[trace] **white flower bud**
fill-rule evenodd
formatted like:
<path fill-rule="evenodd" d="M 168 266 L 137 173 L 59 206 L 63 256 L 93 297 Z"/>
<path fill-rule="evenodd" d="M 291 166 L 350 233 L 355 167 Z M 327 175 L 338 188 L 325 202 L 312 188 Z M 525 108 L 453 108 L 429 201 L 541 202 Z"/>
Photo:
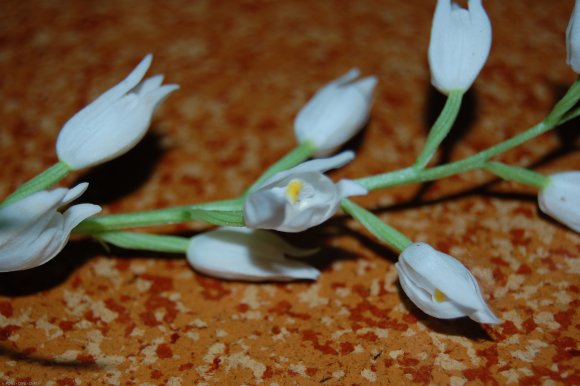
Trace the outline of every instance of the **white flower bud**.
<path fill-rule="evenodd" d="M 475 80 L 486 61 L 491 47 L 492 35 L 490 22 L 480 0 L 468 0 L 468 9 L 464 9 L 450 0 L 438 0 L 433 19 L 428 56 L 433 86 L 446 95 L 452 90 L 458 90 L 467 91 Z"/>
<path fill-rule="evenodd" d="M 177 89 L 177 85 L 161 85 L 163 78 L 160 74 L 141 82 L 152 61 L 152 56 L 148 54 L 126 79 L 107 91 L 72 117 L 63 127 L 58 137 L 56 146 L 59 159 L 75 170 L 100 164 L 124 154 L 138 143 L 146 133 L 154 111 L 161 101 L 173 91 Z"/>
<path fill-rule="evenodd" d="M 495 316 L 486 303 L 482 295 L 477 282 L 469 270 L 453 257 L 438 251 L 424 243 L 413 243 L 402 252 L 395 266 L 399 274 L 400 283 L 407 296 L 424 312 L 437 318 L 448 319 L 466 316 L 480 323 L 501 323 L 500 319 Z"/>
<path fill-rule="evenodd" d="M 576 1 L 572 13 L 567 29 L 566 37 L 567 51 L 567 62 L 572 68 L 576 73 L 580 73 L 580 8 L 578 5 L 578 1 Z"/>
<path fill-rule="evenodd" d="M 255 281 L 286 281 L 306 279 L 311 280 L 317 279 L 320 273 L 317 269 L 298 260 L 285 258 L 285 255 L 297 257 L 309 256 L 317 251 L 299 249 L 289 244 L 271 232 L 244 228 L 224 227 L 216 230 L 201 234 L 192 238 L 187 251 L 187 259 L 195 270 L 212 277 L 234 280 Z"/>
<path fill-rule="evenodd" d="M 540 209 L 545 213 L 569 227 L 575 231 L 580 233 L 580 171 L 570 171 L 566 172 L 561 172 L 550 176 L 550 182 L 545 188 L 541 190 L 538 196 L 538 201 Z"/>
<path fill-rule="evenodd" d="M 332 153 L 359 132 L 364 126 L 368 120 L 372 101 L 372 92 L 378 80 L 374 75 L 354 81 L 359 75 L 358 69 L 352 69 L 348 73 L 324 86 L 312 98 L 300 111 L 296 117 L 294 124 L 295 134 L 299 143 L 310 141 L 316 146 L 315 156 L 324 156 Z"/>
<path fill-rule="evenodd" d="M 63 248 L 67 242 L 72 229 L 85 219 L 97 213 L 101 210 L 100 206 L 89 204 L 81 204 L 72 206 L 63 213 L 58 212 L 58 208 L 67 204 L 81 195 L 88 188 L 88 183 L 82 183 L 71 189 L 60 188 L 49 191 L 42 191 L 34 193 L 22 199 L 0 209 L 0 272 L 14 271 L 28 269 L 44 264 L 58 254 Z"/>

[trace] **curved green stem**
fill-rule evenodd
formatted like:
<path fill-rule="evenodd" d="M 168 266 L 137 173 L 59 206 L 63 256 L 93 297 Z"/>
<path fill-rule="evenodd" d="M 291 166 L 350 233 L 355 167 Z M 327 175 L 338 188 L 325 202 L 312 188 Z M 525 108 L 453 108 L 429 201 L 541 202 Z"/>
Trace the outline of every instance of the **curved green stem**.
<path fill-rule="evenodd" d="M 367 210 L 359 206 L 353 202 L 347 199 L 343 199 L 341 202 L 342 209 L 356 219 L 367 229 L 374 235 L 382 241 L 393 247 L 398 251 L 401 252 L 413 243 L 406 236 L 394 228 L 385 223 L 376 216 Z"/>
<path fill-rule="evenodd" d="M 508 165 L 498 162 L 486 162 L 484 169 L 508 181 L 513 181 L 543 189 L 549 184 L 549 178 L 541 174 L 525 168 L 517 167 Z"/>
<path fill-rule="evenodd" d="M 422 151 L 419 155 L 414 165 L 415 168 L 422 169 L 427 165 L 437 150 L 442 142 L 448 134 L 456 119 L 460 109 L 462 100 L 464 93 L 462 90 L 452 90 L 449 94 L 444 107 L 431 129 L 427 138 L 426 142 Z"/>
<path fill-rule="evenodd" d="M 93 234 L 130 228 L 134 228 L 168 224 L 183 223 L 193 221 L 201 221 L 216 225 L 227 226 L 243 226 L 243 200 L 239 198 L 228 200 L 195 205 L 123 214 L 117 214 L 93 217 L 84 221 L 75 228 L 73 232 L 79 234 Z"/>
<path fill-rule="evenodd" d="M 30 180 L 21 185 L 20 187 L 5 199 L 0 206 L 4 206 L 21 199 L 29 195 L 45 189 L 62 180 L 71 170 L 67 164 L 61 161 L 60 161 L 47 169 Z"/>
<path fill-rule="evenodd" d="M 355 181 L 369 190 L 374 190 L 409 183 L 434 180 L 475 169 L 484 168 L 488 160 L 554 128 L 555 126 L 576 116 L 577 110 L 570 111 L 577 103 L 580 98 L 580 78 L 578 78 L 563 97 L 555 106 L 545 119 L 531 128 L 507 140 L 464 159 L 450 163 L 426 169 L 418 170 L 414 168 L 406 168 L 391 172 L 357 179 Z"/>

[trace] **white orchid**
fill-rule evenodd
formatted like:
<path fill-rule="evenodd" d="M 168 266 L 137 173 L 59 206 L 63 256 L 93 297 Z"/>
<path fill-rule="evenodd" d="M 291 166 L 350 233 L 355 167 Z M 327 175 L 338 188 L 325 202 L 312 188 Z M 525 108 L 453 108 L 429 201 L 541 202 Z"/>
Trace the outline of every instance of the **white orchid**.
<path fill-rule="evenodd" d="M 578 5 L 578 1 L 576 1 L 572 13 L 567 29 L 566 37 L 567 49 L 567 62 L 572 68 L 576 73 L 580 73 L 580 8 Z"/>
<path fill-rule="evenodd" d="M 72 117 L 63 127 L 58 137 L 56 146 L 59 159 L 72 169 L 76 170 L 100 164 L 123 154 L 136 145 L 144 136 L 149 126 L 153 112 L 162 100 L 179 87 L 175 85 L 161 85 L 164 76 L 158 75 L 141 82 L 152 61 L 152 55 L 148 54 L 129 75 L 126 79 L 107 91 Z"/>
<path fill-rule="evenodd" d="M 69 203 L 81 195 L 88 188 L 88 183 L 82 183 L 71 189 L 60 188 L 49 191 L 42 191 L 34 193 L 22 199 L 0 208 L 0 272 L 14 271 L 28 269 L 44 264 L 60 252 L 68 241 L 71 230 L 83 220 L 101 211 L 101 206 L 90 204 L 73 205 L 61 214 L 57 209 Z"/>
<path fill-rule="evenodd" d="M 580 233 L 580 171 L 570 171 L 553 174 L 549 178 L 549 183 L 545 188 L 541 190 L 538 196 L 539 207 L 545 213 L 569 227 L 575 231 Z"/>
<path fill-rule="evenodd" d="M 428 56 L 433 86 L 446 95 L 452 90 L 458 90 L 467 91 L 475 80 L 486 61 L 491 47 L 492 35 L 490 22 L 480 0 L 468 0 L 468 9 L 464 9 L 450 0 L 438 0 L 433 19 Z"/>
<path fill-rule="evenodd" d="M 297 248 L 289 244 L 271 232 L 260 230 L 254 230 L 242 227 L 224 227 L 216 230 L 201 234 L 192 238 L 187 251 L 187 259 L 195 270 L 213 277 L 233 280 L 256 281 L 286 281 L 306 279 L 311 280 L 317 279 L 320 274 L 319 270 L 298 260 L 285 258 L 286 255 L 297 257 L 309 256 L 317 250 L 306 250 Z"/>
<path fill-rule="evenodd" d="M 315 156 L 324 156 L 332 153 L 359 132 L 368 120 L 372 101 L 372 92 L 378 80 L 374 75 L 354 81 L 360 74 L 358 69 L 353 69 L 341 77 L 329 83 L 319 90 L 301 110 L 296 117 L 294 123 L 295 135 L 300 143 L 311 141 L 316 147 Z"/>
<path fill-rule="evenodd" d="M 299 232 L 320 224 L 332 216 L 336 211 L 342 199 L 348 196 L 367 194 L 367 190 L 355 182 L 345 179 L 335 184 L 322 173 L 328 170 L 339 167 L 351 161 L 354 157 L 354 152 L 347 151 L 333 157 L 308 161 L 288 170 L 280 172 L 265 181 L 249 194 L 244 203 L 244 218 L 246 226 L 250 228 L 273 229 L 286 232 Z"/>
<path fill-rule="evenodd" d="M 435 249 L 424 243 L 413 243 L 402 252 L 395 266 L 399 274 L 400 284 L 407 295 L 421 310 L 430 315 L 438 318 L 447 319 L 467 316 L 480 323 L 498 323 L 502 321 L 496 317 L 485 302 L 477 282 L 471 272 L 456 259 Z"/>

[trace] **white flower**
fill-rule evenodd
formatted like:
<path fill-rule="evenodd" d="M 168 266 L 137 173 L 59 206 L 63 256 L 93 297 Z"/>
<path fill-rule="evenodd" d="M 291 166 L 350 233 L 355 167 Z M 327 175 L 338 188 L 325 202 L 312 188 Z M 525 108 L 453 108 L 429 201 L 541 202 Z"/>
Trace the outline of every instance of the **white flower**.
<path fill-rule="evenodd" d="M 177 85 L 161 85 L 163 78 L 160 74 L 141 82 L 152 61 L 152 55 L 148 54 L 139 64 L 126 79 L 107 91 L 72 117 L 63 127 L 58 137 L 56 146 L 59 159 L 75 170 L 93 166 L 108 161 L 125 153 L 138 143 L 145 134 L 149 126 L 153 112 L 158 105 L 168 94 L 177 89 Z"/>
<path fill-rule="evenodd" d="M 62 214 L 56 210 L 60 207 L 66 205 L 78 197 L 86 190 L 88 183 L 82 183 L 71 189 L 60 188 L 49 191 L 42 191 L 34 193 L 22 199 L 0 209 L 0 272 L 14 271 L 28 269 L 44 264 L 60 252 L 68 241 L 71 230 L 83 220 L 97 213 L 101 210 L 100 206 L 89 204 L 81 204 L 72 206 Z"/>
<path fill-rule="evenodd" d="M 316 280 L 320 273 L 317 269 L 300 261 L 286 258 L 285 255 L 301 257 L 313 254 L 317 250 L 304 250 L 296 248 L 270 232 L 261 230 L 253 230 L 246 228 L 223 227 L 194 237 L 191 239 L 187 252 L 187 259 L 195 270 L 210 276 L 226 279 L 252 281 L 287 281 L 305 279 Z"/>
<path fill-rule="evenodd" d="M 372 99 L 372 92 L 377 82 L 377 78 L 373 76 L 354 81 L 359 75 L 358 69 L 352 69 L 348 73 L 324 86 L 312 98 L 300 111 L 296 117 L 294 123 L 295 135 L 300 143 L 310 140 L 316 147 L 315 156 L 322 156 L 329 155 L 359 132 L 368 120 Z"/>
<path fill-rule="evenodd" d="M 332 216 L 336 211 L 342 199 L 348 196 L 366 194 L 367 190 L 353 181 L 343 180 L 335 184 L 321 172 L 339 167 L 351 161 L 354 157 L 354 152 L 347 151 L 333 157 L 308 161 L 288 170 L 280 172 L 265 181 L 249 194 L 244 203 L 244 218 L 246 226 L 250 228 L 273 229 L 286 232 L 299 232 L 320 224 Z"/>
<path fill-rule="evenodd" d="M 468 0 L 468 9 L 462 8 L 450 0 L 438 0 L 433 20 L 428 56 L 433 86 L 446 95 L 452 90 L 468 90 L 481 70 L 487 59 L 491 46 L 492 35 L 490 21 L 483 8 L 480 0 Z"/>
<path fill-rule="evenodd" d="M 567 49 L 567 62 L 573 69 L 576 73 L 580 73 L 580 8 L 577 1 L 576 1 L 567 29 L 566 37 Z"/>
<path fill-rule="evenodd" d="M 580 233 L 580 171 L 570 171 L 566 172 L 561 172 L 550 176 L 550 182 L 545 188 L 541 190 L 538 196 L 538 200 L 540 208 L 543 212 L 559 221 L 574 230 Z"/>
<path fill-rule="evenodd" d="M 430 315 L 438 318 L 447 319 L 467 316 L 480 323 L 498 323 L 502 322 L 493 313 L 484 300 L 476 280 L 467 268 L 454 258 L 436 250 L 424 243 L 413 243 L 402 252 L 399 258 L 399 262 L 395 265 L 399 275 L 400 284 L 407 295 L 421 310 Z"/>

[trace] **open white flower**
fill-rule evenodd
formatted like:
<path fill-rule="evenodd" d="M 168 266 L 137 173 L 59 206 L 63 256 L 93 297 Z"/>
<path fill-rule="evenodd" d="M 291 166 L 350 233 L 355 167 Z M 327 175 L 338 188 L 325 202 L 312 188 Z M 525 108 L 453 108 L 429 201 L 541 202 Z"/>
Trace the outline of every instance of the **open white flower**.
<path fill-rule="evenodd" d="M 490 22 L 480 0 L 468 0 L 468 9 L 464 9 L 450 0 L 438 0 L 433 19 L 428 56 L 433 86 L 446 95 L 452 90 L 458 90 L 467 91 L 475 80 L 486 61 L 491 47 L 492 35 Z"/>
<path fill-rule="evenodd" d="M 273 229 L 286 232 L 299 232 L 320 224 L 332 216 L 336 211 L 342 199 L 348 196 L 367 194 L 367 190 L 355 182 L 348 180 L 342 180 L 336 184 L 322 173 L 328 170 L 342 166 L 354 159 L 354 152 L 347 151 L 333 157 L 308 161 L 288 170 L 280 172 L 265 181 L 249 194 L 244 203 L 244 219 L 246 226 L 250 228 Z"/>
<path fill-rule="evenodd" d="M 354 81 L 359 75 L 359 69 L 352 69 L 348 73 L 324 86 L 311 99 L 300 111 L 296 117 L 294 123 L 295 135 L 300 143 L 310 140 L 316 147 L 315 156 L 324 156 L 332 153 L 359 132 L 368 120 L 372 99 L 372 92 L 378 80 L 374 75 Z"/>
<path fill-rule="evenodd" d="M 541 190 L 538 196 L 539 207 L 545 213 L 569 227 L 575 231 L 580 233 L 580 171 L 569 171 L 567 172 L 561 172 L 550 176 L 550 182 L 545 188 Z"/>
<path fill-rule="evenodd" d="M 192 238 L 187 251 L 187 259 L 195 270 L 213 277 L 233 280 L 256 281 L 286 281 L 306 279 L 313 280 L 317 279 L 320 274 L 319 270 L 298 260 L 285 258 L 285 255 L 300 257 L 308 256 L 314 254 L 317 250 L 305 250 L 294 247 L 272 233 L 264 230 L 252 230 L 247 228 L 224 227 L 216 230 L 201 234 Z"/>
<path fill-rule="evenodd" d="M 81 204 L 72 206 L 61 214 L 57 209 L 69 203 L 81 195 L 88 188 L 88 183 L 82 183 L 71 189 L 60 188 L 49 191 L 42 191 L 34 193 L 22 199 L 0 209 L 0 272 L 16 271 L 32 268 L 44 264 L 60 252 L 68 241 L 71 230 L 83 220 L 101 211 L 101 206 L 90 204 Z"/>
<path fill-rule="evenodd" d="M 576 73 L 580 73 L 580 8 L 578 5 L 578 1 L 576 1 L 572 13 L 567 29 L 566 37 L 567 49 L 567 62 L 572 68 Z"/>
<path fill-rule="evenodd" d="M 424 312 L 435 317 L 445 319 L 456 318 L 466 316 L 480 323 L 501 323 L 486 304 L 476 280 L 469 270 L 453 257 L 438 251 L 424 243 L 413 243 L 402 252 L 395 266 L 399 274 L 400 283 L 407 296 Z"/>
<path fill-rule="evenodd" d="M 152 55 L 148 54 L 129 75 L 126 79 L 107 91 L 72 117 L 63 127 L 58 137 L 56 147 L 59 159 L 75 170 L 97 165 L 124 154 L 138 143 L 144 136 L 149 126 L 153 112 L 162 100 L 179 87 L 175 85 L 161 85 L 164 76 L 158 75 L 141 82 L 152 61 Z"/>

